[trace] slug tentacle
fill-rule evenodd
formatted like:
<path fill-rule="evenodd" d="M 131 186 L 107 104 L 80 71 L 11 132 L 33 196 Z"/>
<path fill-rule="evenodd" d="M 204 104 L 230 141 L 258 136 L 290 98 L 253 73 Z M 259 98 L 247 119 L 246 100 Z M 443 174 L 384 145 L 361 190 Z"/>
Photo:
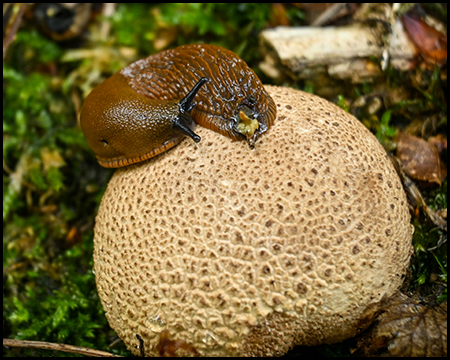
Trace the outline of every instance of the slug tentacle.
<path fill-rule="evenodd" d="M 203 85 L 207 82 L 208 82 L 208 78 L 204 77 L 202 77 L 195 85 L 192 89 L 180 102 L 180 111 L 185 112 L 190 112 L 195 105 L 193 102 L 195 96 Z"/>
<path fill-rule="evenodd" d="M 190 114 L 196 103 L 193 102 L 194 98 L 200 89 L 208 80 L 206 77 L 202 77 L 196 84 L 188 94 L 180 101 L 179 106 L 179 112 L 178 116 L 174 120 L 174 129 L 192 138 L 197 143 L 201 140 L 200 136 L 194 133 L 190 126 L 193 122 L 192 118 Z"/>
<path fill-rule="evenodd" d="M 193 139 L 196 143 L 200 142 L 201 139 L 199 135 L 195 134 L 188 124 L 192 124 L 192 119 L 190 115 L 185 113 L 180 113 L 174 120 L 173 126 L 174 130 L 178 131 L 187 136 L 188 136 Z"/>
<path fill-rule="evenodd" d="M 81 112 L 80 124 L 88 144 L 94 151 L 101 165 L 107 167 L 120 167 L 148 159 L 176 145 L 187 135 L 197 142 L 201 140 L 192 128 L 194 122 L 236 140 L 245 139 L 252 148 L 258 137 L 269 129 L 276 117 L 276 105 L 254 72 L 245 62 L 232 52 L 218 46 L 200 44 L 183 46 L 170 50 L 164 51 L 134 63 L 115 74 L 94 89 L 86 99 Z"/>

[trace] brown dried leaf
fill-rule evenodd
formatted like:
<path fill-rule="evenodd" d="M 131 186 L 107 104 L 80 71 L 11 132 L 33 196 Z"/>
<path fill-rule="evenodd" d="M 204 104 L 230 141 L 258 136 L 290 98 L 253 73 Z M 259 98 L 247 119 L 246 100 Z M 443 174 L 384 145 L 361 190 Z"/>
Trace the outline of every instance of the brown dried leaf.
<path fill-rule="evenodd" d="M 397 296 L 387 301 L 384 311 L 377 319 L 373 326 L 366 331 L 358 340 L 357 348 L 353 355 L 360 356 L 411 356 L 415 357 L 432 356 L 446 356 L 447 352 L 447 302 L 440 305 L 432 306 L 412 299 L 399 292 Z"/>
<path fill-rule="evenodd" d="M 58 151 L 59 150 L 50 150 L 49 148 L 45 147 L 40 150 L 43 167 L 46 172 L 51 168 L 49 167 L 54 167 L 58 168 L 63 166 L 67 164 L 65 162 L 64 160 Z"/>
<path fill-rule="evenodd" d="M 439 155 L 436 146 L 435 146 L 420 138 L 404 133 L 400 133 L 397 137 L 397 156 L 401 161 L 403 169 L 407 175 L 414 179 L 431 183 L 442 184 L 442 180 L 446 174 L 445 166 L 441 163 Z"/>
<path fill-rule="evenodd" d="M 272 3 L 271 8 L 271 12 L 272 12 L 271 16 L 272 18 L 271 22 L 271 26 L 290 26 L 290 22 L 287 13 L 286 8 L 286 4 L 280 3 Z"/>
<path fill-rule="evenodd" d="M 193 356 L 198 356 L 198 352 L 194 347 L 187 343 L 182 340 L 173 340 L 170 336 L 169 331 L 165 330 L 160 333 L 160 339 L 157 348 L 160 356 L 163 357 Z"/>
<path fill-rule="evenodd" d="M 430 64 L 438 63 L 438 65 L 442 65 L 446 62 L 447 56 L 447 37 L 443 34 L 430 26 L 424 21 L 411 13 L 407 13 L 402 17 L 402 21 L 411 39 L 416 45 L 425 61 Z"/>
<path fill-rule="evenodd" d="M 439 134 L 435 136 L 433 136 L 428 138 L 428 143 L 432 144 L 432 145 L 436 146 L 437 149 L 439 154 L 441 154 L 445 151 L 447 151 L 447 139 L 446 139 L 441 135 L 443 134 Z"/>
<path fill-rule="evenodd" d="M 403 186 L 409 198 L 415 202 L 425 213 L 432 222 L 441 229 L 447 231 L 446 213 L 441 215 L 439 211 L 437 212 L 430 208 L 426 203 L 419 189 L 413 181 L 407 176 L 399 159 L 397 158 L 391 157 L 392 162 L 398 174 L 401 179 Z M 432 250 L 433 248 L 427 249 Z"/>

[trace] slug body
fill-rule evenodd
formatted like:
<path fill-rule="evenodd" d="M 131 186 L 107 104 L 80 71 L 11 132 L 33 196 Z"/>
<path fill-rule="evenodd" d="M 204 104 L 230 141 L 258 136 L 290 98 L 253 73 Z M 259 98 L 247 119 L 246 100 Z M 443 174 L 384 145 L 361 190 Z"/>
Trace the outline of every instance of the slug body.
<path fill-rule="evenodd" d="M 176 145 L 187 135 L 197 142 L 201 139 L 193 131 L 194 122 L 236 140 L 246 139 L 252 147 L 257 138 L 273 124 L 276 116 L 276 108 L 273 100 L 264 88 L 260 80 L 244 61 L 232 52 L 218 46 L 206 45 L 187 45 L 159 53 L 138 61 L 118 72 L 95 88 L 86 99 L 81 112 L 80 124 L 88 144 L 95 152 L 100 165 L 107 167 L 120 167 L 148 159 Z"/>

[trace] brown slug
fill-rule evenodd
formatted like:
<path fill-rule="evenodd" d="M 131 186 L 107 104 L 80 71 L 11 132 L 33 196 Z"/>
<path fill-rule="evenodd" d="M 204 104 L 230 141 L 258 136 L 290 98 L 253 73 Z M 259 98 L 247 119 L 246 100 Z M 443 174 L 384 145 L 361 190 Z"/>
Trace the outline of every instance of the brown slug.
<path fill-rule="evenodd" d="M 234 53 L 219 46 L 198 44 L 181 46 L 171 50 L 167 50 L 138 61 L 121 70 L 92 90 L 84 102 L 80 118 L 81 128 L 88 144 L 95 153 L 100 164 L 105 167 L 121 167 L 151 158 L 176 145 L 188 134 L 196 143 L 201 139 L 193 130 L 194 122 L 227 136 L 235 140 L 246 139 L 251 147 L 255 144 L 256 139 L 272 125 L 276 116 L 276 105 L 252 69 Z"/>

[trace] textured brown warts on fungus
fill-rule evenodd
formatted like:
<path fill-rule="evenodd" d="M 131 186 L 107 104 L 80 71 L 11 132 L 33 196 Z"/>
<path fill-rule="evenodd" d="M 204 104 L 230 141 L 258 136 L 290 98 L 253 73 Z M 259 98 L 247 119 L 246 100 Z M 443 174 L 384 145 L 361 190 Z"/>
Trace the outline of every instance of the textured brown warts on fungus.
<path fill-rule="evenodd" d="M 352 116 L 323 99 L 297 90 L 267 86 L 277 106 L 277 120 L 251 151 L 245 142 L 234 141 L 202 127 L 195 128 L 203 140 L 199 143 L 187 141 L 151 160 L 116 171 L 102 200 L 95 226 L 94 266 L 99 294 L 109 322 L 131 351 L 139 355 L 137 333 L 143 338 L 147 355 L 159 355 L 163 349 L 175 354 L 213 356 L 281 355 L 295 345 L 314 345 L 341 341 L 355 335 L 377 308 L 380 300 L 391 295 L 401 284 L 410 257 L 412 231 L 406 198 L 399 179 L 384 150 L 373 135 Z"/>

